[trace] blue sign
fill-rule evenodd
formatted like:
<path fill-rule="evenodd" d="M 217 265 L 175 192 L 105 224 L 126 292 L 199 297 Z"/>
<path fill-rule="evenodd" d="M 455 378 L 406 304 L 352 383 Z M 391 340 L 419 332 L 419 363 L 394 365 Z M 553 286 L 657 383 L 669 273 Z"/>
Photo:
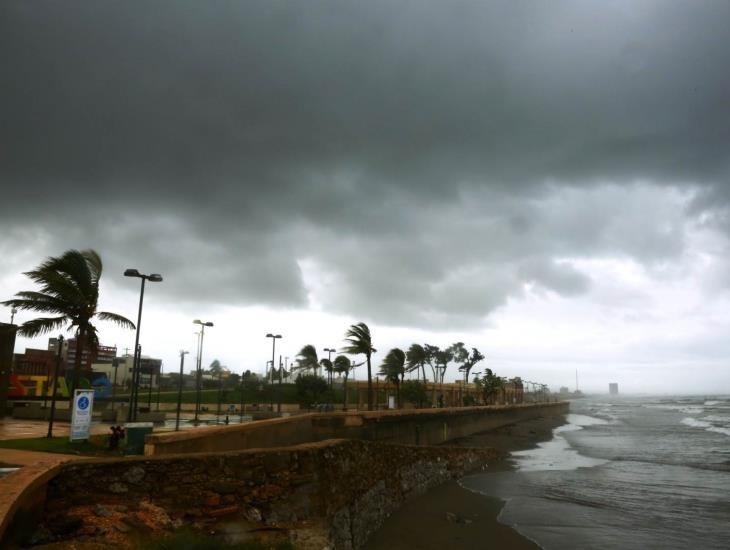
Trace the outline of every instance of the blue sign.
<path fill-rule="evenodd" d="M 89 400 L 87 397 L 83 396 L 78 400 L 78 408 L 82 410 L 84 410 L 88 408 L 89 404 Z"/>

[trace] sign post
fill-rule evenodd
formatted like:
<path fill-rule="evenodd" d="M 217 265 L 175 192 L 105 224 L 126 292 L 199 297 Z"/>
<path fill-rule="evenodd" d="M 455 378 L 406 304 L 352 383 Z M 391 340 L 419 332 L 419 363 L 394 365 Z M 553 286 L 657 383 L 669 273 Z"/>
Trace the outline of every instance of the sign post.
<path fill-rule="evenodd" d="M 79 440 L 88 440 L 89 438 L 93 407 L 94 393 L 94 389 L 76 389 L 74 393 L 71 424 L 69 438 L 70 441 Z"/>

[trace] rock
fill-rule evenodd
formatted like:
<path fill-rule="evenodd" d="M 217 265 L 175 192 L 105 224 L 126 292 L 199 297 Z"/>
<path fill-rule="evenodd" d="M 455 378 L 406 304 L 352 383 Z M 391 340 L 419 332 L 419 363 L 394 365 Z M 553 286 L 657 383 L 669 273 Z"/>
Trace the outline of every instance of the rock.
<path fill-rule="evenodd" d="M 115 483 L 110 484 L 108 488 L 109 492 L 116 494 L 123 494 L 128 492 L 128 487 L 124 484 L 119 482 L 115 482 Z"/>
<path fill-rule="evenodd" d="M 94 508 L 94 513 L 99 517 L 109 517 L 113 514 L 112 513 L 108 508 L 100 504 L 96 504 Z"/>
<path fill-rule="evenodd" d="M 53 520 L 48 523 L 48 527 L 53 534 L 59 536 L 65 536 L 73 533 L 81 528 L 83 524 L 82 518 L 72 517 L 61 517 Z"/>
<path fill-rule="evenodd" d="M 211 484 L 210 488 L 212 491 L 221 495 L 226 495 L 235 494 L 237 490 L 237 486 L 232 483 L 228 482 L 216 482 Z"/>
<path fill-rule="evenodd" d="M 146 474 L 145 469 L 139 466 L 134 466 L 127 471 L 123 476 L 124 480 L 131 484 L 139 484 L 144 478 Z"/>
<path fill-rule="evenodd" d="M 221 498 L 219 494 L 218 494 L 213 493 L 206 496 L 204 500 L 204 505 L 210 507 L 220 506 Z"/>
<path fill-rule="evenodd" d="M 152 529 L 141 519 L 135 514 L 130 514 L 132 515 L 125 516 L 122 521 L 130 527 L 142 532 L 148 532 Z"/>
<path fill-rule="evenodd" d="M 263 521 L 262 515 L 259 509 L 251 507 L 246 510 L 244 514 L 246 518 L 250 521 L 259 523 Z"/>
<path fill-rule="evenodd" d="M 236 505 L 232 505 L 234 506 L 230 506 L 213 510 L 212 510 L 207 514 L 211 517 L 221 517 L 234 514 L 239 511 L 239 507 Z"/>
<path fill-rule="evenodd" d="M 123 523 L 116 523 L 115 525 L 114 523 L 114 528 L 119 532 L 123 533 L 127 533 L 131 531 L 131 528 Z"/>
<path fill-rule="evenodd" d="M 48 543 L 53 541 L 54 538 L 52 533 L 49 530 L 42 526 L 36 529 L 26 541 L 27 546 L 34 546 Z"/>

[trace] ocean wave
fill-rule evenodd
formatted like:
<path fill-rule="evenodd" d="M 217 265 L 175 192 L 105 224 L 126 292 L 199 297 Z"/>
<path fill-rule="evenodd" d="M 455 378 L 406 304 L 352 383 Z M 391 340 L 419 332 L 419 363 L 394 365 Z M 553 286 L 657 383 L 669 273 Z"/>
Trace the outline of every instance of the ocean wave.
<path fill-rule="evenodd" d="M 706 406 L 712 406 L 717 405 L 721 403 L 721 401 L 715 400 L 707 400 L 709 401 L 705 401 L 704 404 Z"/>
<path fill-rule="evenodd" d="M 648 404 L 643 407 L 649 408 L 674 411 L 681 412 L 687 414 L 700 414 L 706 411 L 704 405 L 681 405 L 677 404 L 673 405 L 663 404 Z"/>
<path fill-rule="evenodd" d="M 702 416 L 702 420 L 713 422 L 722 422 L 730 424 L 730 415 L 708 415 L 703 417 Z"/>
<path fill-rule="evenodd" d="M 692 427 L 701 428 L 708 428 L 713 425 L 709 422 L 696 419 L 696 418 L 689 417 L 681 420 L 681 423 Z"/>
<path fill-rule="evenodd" d="M 725 435 L 730 436 L 730 428 L 724 427 L 723 427 L 712 426 L 707 428 L 707 431 L 724 434 Z"/>

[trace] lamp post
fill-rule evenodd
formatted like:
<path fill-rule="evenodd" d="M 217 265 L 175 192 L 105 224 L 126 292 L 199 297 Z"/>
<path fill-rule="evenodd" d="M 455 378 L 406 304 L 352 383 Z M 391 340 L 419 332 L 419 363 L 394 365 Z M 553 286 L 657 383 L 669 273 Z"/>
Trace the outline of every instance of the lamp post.
<path fill-rule="evenodd" d="M 273 389 L 274 378 L 275 360 L 275 344 L 276 340 L 283 337 L 279 334 L 275 335 L 271 333 L 267 333 L 266 338 L 272 338 L 272 348 L 271 371 L 271 377 L 272 391 Z M 271 408 L 273 412 L 273 400 Z M 273 399 L 273 395 L 272 398 Z"/>
<path fill-rule="evenodd" d="M 17 308 L 13 306 L 11 309 L 11 318 L 10 323 L 11 325 L 14 324 L 14 318 L 18 311 L 18 309 Z"/>
<path fill-rule="evenodd" d="M 266 336 L 268 338 L 272 338 L 272 348 L 271 371 L 271 375 L 270 377 L 272 385 L 274 380 L 273 375 L 275 364 L 275 344 L 276 340 L 283 337 L 279 334 L 275 335 L 271 333 L 267 333 Z"/>
<path fill-rule="evenodd" d="M 203 344 L 205 327 L 212 327 L 215 325 L 211 322 L 204 322 L 198 319 L 197 319 L 192 322 L 201 326 L 200 338 L 197 362 L 197 372 L 196 405 L 194 421 L 196 424 L 199 419 L 199 413 L 201 406 L 201 387 L 202 365 Z"/>
<path fill-rule="evenodd" d="M 124 273 L 125 277 L 135 277 L 141 279 L 141 284 L 137 325 L 136 324 L 135 353 L 138 350 L 143 302 L 145 285 L 146 281 L 155 282 L 161 282 L 163 279 L 160 274 L 142 274 L 136 269 L 126 269 Z M 137 353 L 133 367 L 133 379 L 132 390 L 130 393 L 130 407 L 128 413 L 128 423 L 136 419 L 137 384 L 139 379 L 139 359 Z"/>
<path fill-rule="evenodd" d="M 182 350 L 180 352 L 180 366 L 178 388 L 178 394 L 176 414 L 176 422 L 175 431 L 179 431 L 180 418 L 183 383 L 184 356 L 190 352 Z"/>

